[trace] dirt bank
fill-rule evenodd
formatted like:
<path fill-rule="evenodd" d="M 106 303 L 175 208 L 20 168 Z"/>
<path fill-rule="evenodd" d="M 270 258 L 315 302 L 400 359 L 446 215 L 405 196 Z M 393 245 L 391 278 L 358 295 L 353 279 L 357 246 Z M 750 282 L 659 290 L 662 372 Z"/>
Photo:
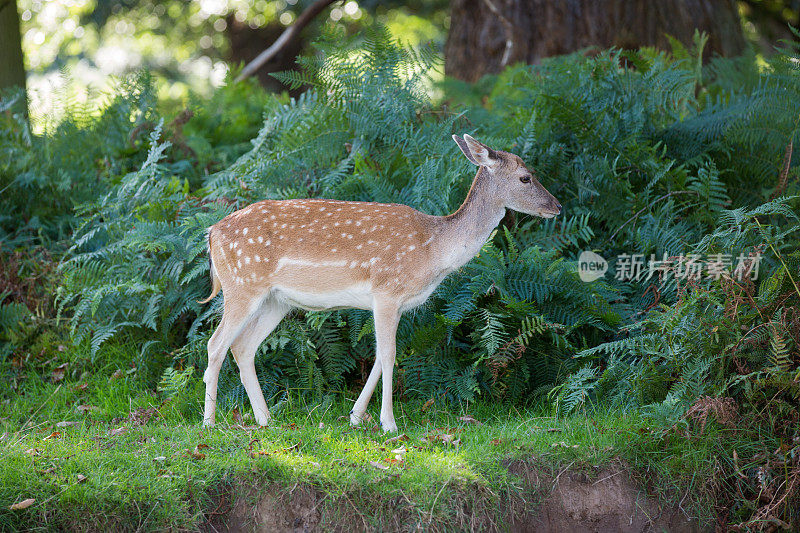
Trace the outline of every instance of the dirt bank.
<path fill-rule="evenodd" d="M 544 532 L 552 533 L 567 532 L 693 532 L 701 530 L 676 504 L 665 504 L 646 494 L 632 479 L 624 464 L 618 463 L 595 469 L 567 469 L 554 472 L 546 471 L 533 459 L 527 461 L 511 461 L 504 465 L 512 476 L 520 481 L 520 490 L 497 495 L 477 484 L 446 487 L 440 495 L 438 513 L 419 508 L 406 499 L 372 495 L 366 489 L 334 495 L 308 484 L 286 486 L 275 482 L 258 484 L 241 480 L 220 493 L 216 512 L 209 516 L 206 531 L 306 532 L 319 531 L 403 531 L 421 529 L 436 531 L 450 530 Z"/>

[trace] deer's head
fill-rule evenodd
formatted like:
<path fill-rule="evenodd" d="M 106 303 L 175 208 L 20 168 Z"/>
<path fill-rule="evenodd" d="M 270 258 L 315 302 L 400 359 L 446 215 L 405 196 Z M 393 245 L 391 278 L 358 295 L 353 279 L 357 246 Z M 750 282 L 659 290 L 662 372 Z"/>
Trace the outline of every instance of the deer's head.
<path fill-rule="evenodd" d="M 561 213 L 561 205 L 552 194 L 547 191 L 539 182 L 535 174 L 527 168 L 521 158 L 516 155 L 510 153 L 492 149 L 465 133 L 463 139 L 453 134 L 453 138 L 466 157 L 474 164 L 485 169 L 496 194 L 505 207 L 524 213 L 546 218 L 551 218 Z"/>

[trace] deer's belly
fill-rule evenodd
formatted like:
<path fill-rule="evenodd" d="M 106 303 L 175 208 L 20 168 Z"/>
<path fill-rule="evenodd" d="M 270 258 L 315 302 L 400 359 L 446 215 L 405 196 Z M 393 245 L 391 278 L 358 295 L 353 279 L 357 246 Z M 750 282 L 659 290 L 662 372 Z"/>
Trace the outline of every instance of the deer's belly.
<path fill-rule="evenodd" d="M 354 308 L 370 310 L 373 308 L 373 298 L 370 285 L 366 283 L 359 283 L 341 289 L 324 291 L 309 291 L 277 285 L 273 287 L 271 293 L 274 298 L 290 306 L 315 311 L 331 309 L 337 309 Z"/>

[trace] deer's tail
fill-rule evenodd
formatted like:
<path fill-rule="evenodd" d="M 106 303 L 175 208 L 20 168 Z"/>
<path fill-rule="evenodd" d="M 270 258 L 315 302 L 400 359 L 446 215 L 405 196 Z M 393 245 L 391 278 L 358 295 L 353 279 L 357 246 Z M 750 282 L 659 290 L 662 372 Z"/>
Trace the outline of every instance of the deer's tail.
<path fill-rule="evenodd" d="M 211 242 L 211 231 L 209 228 L 208 235 L 208 245 L 209 261 L 210 273 L 212 285 L 212 291 L 210 295 L 205 299 L 197 302 L 201 304 L 205 304 L 212 300 L 221 290 L 221 284 L 216 273 L 211 252 L 212 247 Z"/>

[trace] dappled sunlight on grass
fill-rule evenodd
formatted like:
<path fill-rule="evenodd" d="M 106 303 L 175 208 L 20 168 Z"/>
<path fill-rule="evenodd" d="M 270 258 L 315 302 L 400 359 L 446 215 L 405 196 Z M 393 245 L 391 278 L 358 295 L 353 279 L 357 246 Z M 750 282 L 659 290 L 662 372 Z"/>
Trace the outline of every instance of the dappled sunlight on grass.
<path fill-rule="evenodd" d="M 244 478 L 288 484 L 311 484 L 332 496 L 362 494 L 367 498 L 407 498 L 425 521 L 453 512 L 448 494 L 482 491 L 490 498 L 520 490 L 519 480 L 506 469 L 512 461 L 524 461 L 548 473 L 563 468 L 597 467 L 624 457 L 635 460 L 640 452 L 646 464 L 680 470 L 690 466 L 701 472 L 711 450 L 695 444 L 695 453 L 680 453 L 634 449 L 634 442 L 650 431 L 641 415 L 599 412 L 556 418 L 537 408 L 522 411 L 498 409 L 488 402 L 459 407 L 408 402 L 397 404 L 401 433 L 384 434 L 373 419 L 360 427 L 351 427 L 347 416 L 352 402 L 342 399 L 317 407 L 290 401 L 274 415 L 271 426 L 251 427 L 252 414 L 219 408 L 216 428 L 203 428 L 198 407 L 202 391 L 193 391 L 179 399 L 167 400 L 139 388 L 133 376 L 110 379 L 100 375 L 76 381 L 54 383 L 33 378 L 25 384 L 25 394 L 9 402 L 6 418 L 0 419 L 0 460 L 5 465 L 0 477 L 0 502 L 5 508 L 24 497 L 36 499 L 31 512 L 48 514 L 57 509 L 64 521 L 123 507 L 163 527 L 183 527 L 202 518 L 206 499 L 197 497 Z M 78 410 L 83 405 L 103 405 L 102 409 Z"/>
<path fill-rule="evenodd" d="M 548 408 L 499 408 L 495 403 L 453 404 L 399 401 L 395 406 L 400 432 L 383 434 L 377 422 L 378 401 L 371 402 L 370 418 L 359 427 L 350 427 L 348 415 L 353 400 L 335 396 L 320 404 L 309 404 L 300 397 L 289 397 L 275 410 L 269 427 L 255 427 L 250 409 L 242 405 L 218 407 L 216 428 L 201 427 L 203 388 L 199 379 L 174 397 L 152 392 L 143 376 L 125 370 L 121 354 L 108 352 L 108 359 L 92 374 L 75 369 L 58 370 L 27 374 L 15 396 L 7 396 L 0 426 L 0 528 L 15 515 L 2 514 L 11 504 L 27 497 L 37 500 L 30 508 L 31 516 L 50 516 L 56 511 L 65 524 L 91 516 L 110 520 L 121 507 L 134 518 L 164 527 L 197 527 L 206 512 L 207 495 L 248 478 L 258 487 L 276 483 L 288 486 L 310 485 L 330 496 L 388 501 L 399 497 L 419 513 L 421 522 L 452 515 L 458 494 L 483 494 L 490 499 L 521 490 L 520 480 L 507 469 L 510 463 L 523 462 L 547 474 L 565 468 L 596 468 L 623 458 L 657 472 L 684 471 L 703 472 L 713 448 L 694 443 L 693 453 L 674 440 L 666 451 L 641 414 L 599 410 L 565 417 L 552 417 Z"/>

